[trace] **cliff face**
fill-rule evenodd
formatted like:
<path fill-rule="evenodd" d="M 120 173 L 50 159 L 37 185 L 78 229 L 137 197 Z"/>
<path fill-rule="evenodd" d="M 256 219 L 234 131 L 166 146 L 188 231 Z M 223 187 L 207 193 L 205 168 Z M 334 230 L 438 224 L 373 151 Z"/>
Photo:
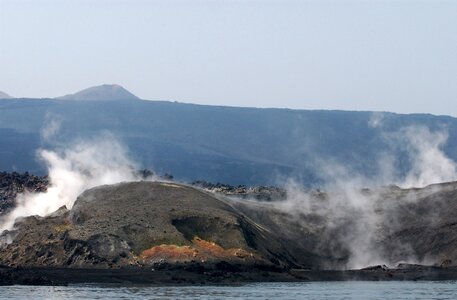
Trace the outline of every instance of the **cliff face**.
<path fill-rule="evenodd" d="M 253 267 L 281 270 L 293 268 L 320 269 L 345 269 L 354 256 L 368 254 L 356 249 L 366 236 L 370 236 L 366 250 L 376 252 L 378 258 L 391 266 L 403 261 L 446 266 L 457 266 L 457 183 L 440 184 L 421 189 L 402 189 L 394 187 L 385 188 L 379 191 L 362 191 L 372 202 L 374 225 L 370 228 L 360 221 L 366 217 L 356 209 L 349 209 L 336 220 L 330 215 L 320 214 L 312 206 L 307 210 L 283 210 L 280 202 L 257 202 L 229 199 L 187 186 L 171 183 L 143 182 L 133 182 L 93 188 L 80 195 L 71 210 L 63 208 L 46 217 L 28 217 L 17 221 L 14 231 L 1 234 L 2 241 L 7 241 L 0 250 L 0 264 L 11 266 L 34 266 L 82 268 L 155 267 L 166 265 L 197 265 L 207 267 L 222 265 L 228 268 L 249 269 Z M 331 205 L 332 194 L 317 193 L 306 195 L 322 208 Z M 371 235 L 362 235 L 369 230 Z"/>

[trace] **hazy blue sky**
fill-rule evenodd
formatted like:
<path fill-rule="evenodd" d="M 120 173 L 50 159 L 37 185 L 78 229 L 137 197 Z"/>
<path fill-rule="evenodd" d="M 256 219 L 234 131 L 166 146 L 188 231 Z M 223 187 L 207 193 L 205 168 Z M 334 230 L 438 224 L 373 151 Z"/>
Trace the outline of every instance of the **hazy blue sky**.
<path fill-rule="evenodd" d="M 315 0 L 309 1 L 233 0 L 93 1 L 44 1 L 0 0 L 0 90 L 16 96 L 35 97 L 54 97 L 103 83 L 119 83 L 141 98 L 224 105 L 316 109 L 383 110 L 399 112 L 427 112 L 457 116 L 457 0 L 442 1 L 438 0 L 421 1 L 411 0 L 383 1 Z"/>

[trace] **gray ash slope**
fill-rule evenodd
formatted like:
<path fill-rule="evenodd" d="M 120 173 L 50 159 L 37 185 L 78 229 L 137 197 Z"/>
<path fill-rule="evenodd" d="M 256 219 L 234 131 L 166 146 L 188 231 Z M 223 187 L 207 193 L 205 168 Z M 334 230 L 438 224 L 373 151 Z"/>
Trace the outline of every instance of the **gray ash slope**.
<path fill-rule="evenodd" d="M 345 216 L 344 226 L 332 227 L 326 218 L 306 211 L 296 214 L 280 210 L 273 202 L 255 202 L 231 200 L 187 186 L 171 183 L 135 182 L 99 187 L 86 191 L 80 196 L 71 210 L 62 209 L 47 217 L 28 217 L 18 221 L 14 231 L 3 233 L 2 238 L 12 238 L 13 242 L 0 249 L 0 263 L 7 266 L 34 267 L 106 268 L 158 266 L 163 265 L 199 265 L 205 268 L 211 268 L 221 263 L 241 269 L 261 268 L 284 270 L 295 268 L 319 270 L 326 269 L 344 269 L 353 254 L 350 245 L 344 239 L 344 233 L 353 229 L 354 224 L 360 216 L 357 212 Z M 380 196 L 376 205 L 376 213 L 382 216 L 372 247 L 379 249 L 386 264 L 394 265 L 399 262 L 413 260 L 443 267 L 456 267 L 457 261 L 457 230 L 455 226 L 457 218 L 457 182 L 431 186 L 423 189 L 402 189 L 391 187 L 376 192 Z M 316 193 L 311 196 L 317 201 L 327 201 L 328 194 Z"/>
<path fill-rule="evenodd" d="M 233 204 L 243 213 L 247 215 L 253 220 L 289 238 L 288 251 L 295 257 L 301 255 L 301 251 L 317 254 L 322 258 L 318 264 L 321 269 L 333 269 L 348 268 L 351 259 L 357 259 L 357 255 L 366 255 L 372 257 L 372 264 L 381 262 L 393 268 L 402 263 L 410 263 L 430 265 L 441 267 L 457 267 L 457 182 L 449 182 L 420 188 L 402 189 L 396 186 L 385 187 L 371 190 L 365 189 L 357 192 L 364 195 L 367 202 L 363 205 L 370 207 L 359 208 L 341 202 L 344 207 L 337 207 L 332 197 L 341 196 L 320 192 L 310 192 L 305 196 L 310 198 L 315 207 L 308 210 L 301 208 L 282 210 L 277 202 L 251 202 L 239 201 Z M 338 211 L 327 214 L 322 211 L 331 206 Z M 369 263 L 360 267 L 369 267 Z"/>
<path fill-rule="evenodd" d="M 5 214 L 16 206 L 16 196 L 21 193 L 30 193 L 45 192 L 50 184 L 49 180 L 47 176 L 39 176 L 26 172 L 22 173 L 14 172 L 0 172 L 0 215 Z M 211 183 L 204 181 L 193 181 L 190 185 L 200 188 L 206 191 L 233 197 L 248 199 L 255 199 L 261 201 L 274 201 L 286 199 L 286 190 L 282 188 L 271 186 L 246 186 L 242 185 L 236 186 L 218 183 Z M 167 173 L 160 175 L 146 169 L 136 171 L 140 178 L 146 179 L 150 176 L 156 175 L 161 179 L 165 181 L 173 180 L 173 176 Z"/>

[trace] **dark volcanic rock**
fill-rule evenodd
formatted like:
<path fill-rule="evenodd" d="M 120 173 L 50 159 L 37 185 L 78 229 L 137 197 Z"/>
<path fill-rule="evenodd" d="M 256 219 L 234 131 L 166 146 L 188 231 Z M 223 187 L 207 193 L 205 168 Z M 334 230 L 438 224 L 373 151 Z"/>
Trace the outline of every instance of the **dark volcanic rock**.
<path fill-rule="evenodd" d="M 457 266 L 457 182 L 448 182 L 450 183 L 436 184 L 420 189 L 395 190 L 385 194 L 384 203 L 381 208 L 384 215 L 383 231 L 380 235 L 380 244 L 386 257 L 386 261 L 393 262 L 407 261 L 411 256 L 415 262 L 423 262 L 440 266 Z"/>
<path fill-rule="evenodd" d="M 44 218 L 31 216 L 18 221 L 14 232 L 4 233 L 13 237 L 14 241 L 0 250 L 0 263 L 11 266 L 88 267 L 104 268 L 148 265 L 197 263 L 207 266 L 242 268 L 255 266 L 270 269 L 282 269 L 297 265 L 296 259 L 289 254 L 283 241 L 276 233 L 254 222 L 226 202 L 206 193 L 187 186 L 169 183 L 134 182 L 94 188 L 81 194 L 70 211 L 62 207 L 59 212 Z"/>
<path fill-rule="evenodd" d="M 308 193 L 309 203 L 316 204 L 316 210 L 310 205 L 308 209 L 290 207 L 285 211 L 278 210 L 278 203 L 262 203 L 246 201 L 236 201 L 231 204 L 257 223 L 279 234 L 286 241 L 288 252 L 294 257 L 307 257 L 308 264 L 311 268 L 330 269 L 339 269 L 347 267 L 348 260 L 359 255 L 371 255 L 391 267 L 396 267 L 400 262 L 405 262 L 445 267 L 457 267 L 457 182 L 449 182 L 421 188 L 403 189 L 393 186 L 372 190 L 363 190 L 357 195 L 365 197 L 365 207 L 361 210 L 349 205 L 335 210 L 337 202 L 331 200 L 340 196 L 329 193 Z M 373 253 L 357 253 L 357 245 L 366 241 L 367 250 Z M 407 268 L 412 269 L 413 264 L 409 264 Z M 348 197 L 344 201 L 351 202 Z M 399 268 L 405 266 L 400 264 Z"/>
<path fill-rule="evenodd" d="M 302 270 L 345 269 L 349 260 L 355 253 L 350 239 L 353 229 L 359 226 L 360 211 L 349 209 L 336 220 L 334 215 L 316 214 L 311 205 L 308 210 L 284 210 L 279 207 L 286 202 L 258 202 L 232 199 L 188 186 L 172 183 L 132 182 L 93 188 L 80 195 L 70 211 L 63 207 L 47 217 L 29 217 L 18 220 L 13 231 L 2 233 L 1 240 L 13 240 L 0 249 L 0 264 L 10 267 L 96 268 L 103 269 L 128 268 L 210 274 L 223 278 L 227 273 L 250 272 L 285 272 L 293 269 L 296 278 L 313 279 L 349 278 L 362 279 L 416 278 L 427 279 L 426 274 L 435 274 L 433 278 L 457 278 L 457 232 L 455 228 L 457 217 L 457 182 L 431 186 L 421 189 L 402 189 L 393 187 L 361 192 L 372 201 L 376 231 L 370 232 L 377 237 L 369 241 L 387 266 L 368 267 L 355 273 L 308 273 Z M 330 194 L 320 192 L 307 195 L 321 209 L 332 204 Z M 393 269 L 400 262 L 410 262 Z M 426 267 L 412 263 L 430 264 Z"/>
<path fill-rule="evenodd" d="M 15 201 L 17 194 L 27 192 L 33 193 L 38 192 L 42 192 L 46 191 L 49 185 L 49 181 L 47 177 L 36 176 L 28 173 L 18 173 L 14 172 L 10 173 L 4 172 L 0 172 L 0 214 L 5 212 L 11 209 L 15 206 Z"/>
<path fill-rule="evenodd" d="M 218 183 L 212 183 L 205 181 L 193 181 L 191 185 L 201 188 L 207 191 L 220 194 L 231 197 L 231 196 L 239 198 L 248 199 L 253 199 L 261 201 L 278 201 L 285 200 L 287 196 L 286 190 L 282 188 L 271 186 L 250 186 L 250 187 L 243 185 L 234 186 L 226 184 Z"/>

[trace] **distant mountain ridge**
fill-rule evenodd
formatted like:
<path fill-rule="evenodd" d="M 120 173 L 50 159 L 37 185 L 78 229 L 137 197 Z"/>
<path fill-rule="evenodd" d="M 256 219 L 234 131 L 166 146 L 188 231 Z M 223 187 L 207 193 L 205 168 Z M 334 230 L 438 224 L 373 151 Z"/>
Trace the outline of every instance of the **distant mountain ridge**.
<path fill-rule="evenodd" d="M 0 92 L 0 99 L 8 99 L 12 98 L 11 96 L 6 93 L 5 93 L 1 91 Z"/>
<path fill-rule="evenodd" d="M 415 128 L 409 135 L 414 135 L 417 141 L 433 138 L 432 143 L 440 142 L 432 133 L 445 131 L 448 141 L 440 148 L 447 157 L 457 162 L 457 118 L 424 114 L 406 114 L 318 110 L 268 109 L 200 105 L 160 101 L 138 101 L 116 98 L 121 101 L 110 101 L 106 94 L 98 98 L 86 95 L 85 97 L 73 97 L 83 101 L 69 101 L 57 99 L 3 99 L 0 103 L 0 171 L 28 171 L 34 174 L 45 174 L 46 166 L 37 159 L 36 151 L 40 148 L 52 149 L 65 147 L 77 140 L 91 139 L 108 132 L 123 144 L 139 167 L 152 169 L 158 173 L 172 173 L 177 180 L 189 181 L 200 180 L 238 185 L 277 185 L 292 177 L 305 185 L 318 186 L 330 176 L 340 176 L 338 166 L 344 166 L 348 172 L 369 178 L 377 175 L 384 162 L 378 161 L 387 153 L 395 159 L 395 176 L 404 176 L 415 162 L 409 155 L 410 148 L 398 135 L 400 129 Z M 59 128 L 51 139 L 43 139 L 42 131 L 51 125 L 54 117 Z M 105 85 L 94 90 L 111 90 L 113 85 Z M 421 133 L 417 128 L 425 128 L 430 132 Z"/>
<path fill-rule="evenodd" d="M 108 101 L 131 100 L 140 100 L 140 98 L 130 92 L 121 86 L 116 84 L 105 84 L 97 86 L 91 87 L 72 94 L 64 95 L 66 96 L 57 97 L 54 99 L 65 100 L 93 101 Z"/>

